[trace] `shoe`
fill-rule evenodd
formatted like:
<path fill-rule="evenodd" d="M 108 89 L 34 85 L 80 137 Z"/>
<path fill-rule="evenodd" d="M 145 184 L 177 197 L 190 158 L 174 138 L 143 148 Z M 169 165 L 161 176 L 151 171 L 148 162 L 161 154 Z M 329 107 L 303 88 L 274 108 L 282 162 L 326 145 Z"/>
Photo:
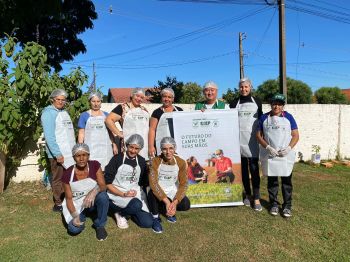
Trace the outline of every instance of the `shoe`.
<path fill-rule="evenodd" d="M 254 208 L 252 208 L 256 211 L 260 212 L 264 209 L 262 209 L 262 205 L 260 204 L 254 204 Z"/>
<path fill-rule="evenodd" d="M 155 233 L 162 233 L 163 231 L 163 229 L 161 224 L 161 220 L 158 216 L 158 218 L 154 218 L 153 221 L 153 223 L 152 228 Z"/>
<path fill-rule="evenodd" d="M 292 216 L 292 213 L 290 209 L 286 208 L 284 208 L 282 212 L 283 216 L 283 217 L 288 218 Z"/>
<path fill-rule="evenodd" d="M 251 206 L 250 199 L 246 197 L 243 201 L 244 205 L 248 207 L 250 207 Z"/>
<path fill-rule="evenodd" d="M 120 213 L 116 213 L 114 214 L 116 219 L 117 225 L 119 228 L 123 229 L 127 229 L 129 227 L 127 219 L 119 214 Z"/>
<path fill-rule="evenodd" d="M 176 216 L 170 216 L 172 217 L 168 216 L 167 219 L 168 222 L 172 223 L 176 223 L 177 219 L 176 220 Z"/>
<path fill-rule="evenodd" d="M 98 241 L 102 241 L 106 240 L 108 235 L 104 227 L 100 227 L 96 228 L 96 237 Z"/>
<path fill-rule="evenodd" d="M 53 212 L 57 212 L 62 213 L 62 209 L 63 211 L 62 205 L 59 205 L 55 204 L 52 209 Z"/>
<path fill-rule="evenodd" d="M 279 208 L 277 206 L 273 206 L 270 210 L 270 214 L 274 216 L 277 216 L 279 212 Z"/>

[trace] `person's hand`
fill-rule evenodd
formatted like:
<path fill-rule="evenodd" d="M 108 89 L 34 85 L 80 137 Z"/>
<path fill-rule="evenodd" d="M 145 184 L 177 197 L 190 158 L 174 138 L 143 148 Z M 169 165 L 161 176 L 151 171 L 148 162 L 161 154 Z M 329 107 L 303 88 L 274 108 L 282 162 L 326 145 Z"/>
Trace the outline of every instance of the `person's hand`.
<path fill-rule="evenodd" d="M 269 145 L 267 145 L 266 150 L 269 152 L 270 156 L 275 157 L 279 155 L 279 152 L 274 148 Z"/>
<path fill-rule="evenodd" d="M 178 200 L 176 199 L 172 202 L 171 202 L 167 210 L 167 216 L 174 216 L 176 214 L 176 210 L 178 202 Z"/>
<path fill-rule="evenodd" d="M 201 110 L 201 112 L 204 112 L 206 109 L 203 107 Z"/>
<path fill-rule="evenodd" d="M 149 147 L 148 152 L 148 154 L 150 158 L 154 158 L 155 156 L 156 151 L 154 145 L 153 147 Z"/>
<path fill-rule="evenodd" d="M 291 150 L 291 148 L 292 147 L 288 146 L 287 147 L 282 149 L 277 152 L 279 152 L 279 156 L 283 157 L 287 155 Z"/>
<path fill-rule="evenodd" d="M 137 193 L 137 191 L 132 189 L 124 193 L 124 196 L 127 197 L 135 197 Z"/>
<path fill-rule="evenodd" d="M 116 155 L 118 154 L 118 148 L 116 144 L 114 143 L 112 144 L 113 154 Z"/>
<path fill-rule="evenodd" d="M 98 190 L 94 188 L 95 189 L 93 189 L 88 193 L 83 202 L 83 207 L 85 208 L 89 208 L 94 206 L 94 202 L 97 194 L 98 192 Z"/>
<path fill-rule="evenodd" d="M 79 227 L 83 225 L 85 223 L 80 221 L 80 216 L 78 215 L 77 217 L 73 218 L 73 225 L 77 227 Z"/>
<path fill-rule="evenodd" d="M 56 158 L 57 163 L 63 164 L 64 162 L 64 156 L 60 156 Z"/>

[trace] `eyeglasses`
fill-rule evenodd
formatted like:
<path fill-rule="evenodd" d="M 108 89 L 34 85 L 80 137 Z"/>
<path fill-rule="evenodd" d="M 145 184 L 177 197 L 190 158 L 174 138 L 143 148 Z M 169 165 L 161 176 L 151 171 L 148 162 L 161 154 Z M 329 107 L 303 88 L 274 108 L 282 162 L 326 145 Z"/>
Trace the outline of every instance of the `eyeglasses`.
<path fill-rule="evenodd" d="M 65 103 L 66 101 L 66 99 L 61 99 L 55 98 L 54 101 L 59 102 Z"/>

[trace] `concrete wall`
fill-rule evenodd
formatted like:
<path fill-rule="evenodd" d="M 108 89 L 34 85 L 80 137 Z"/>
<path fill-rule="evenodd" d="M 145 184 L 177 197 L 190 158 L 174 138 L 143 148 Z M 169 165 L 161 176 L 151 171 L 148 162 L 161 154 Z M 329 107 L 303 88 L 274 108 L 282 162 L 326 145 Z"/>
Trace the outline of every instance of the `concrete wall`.
<path fill-rule="evenodd" d="M 350 158 L 350 105 L 327 105 L 311 104 L 309 105 L 286 105 L 285 110 L 291 113 L 295 118 L 299 128 L 300 140 L 296 147 L 296 151 L 302 153 L 304 160 L 310 160 L 312 152 L 312 145 L 319 145 L 321 148 L 321 159 L 332 159 L 336 158 L 338 152 L 342 158 Z M 18 169 L 17 174 L 13 179 L 15 182 L 39 180 L 42 176 L 38 169 L 37 161 L 38 157 L 35 152 L 23 160 L 20 168 Z M 117 105 L 104 103 L 102 106 L 102 110 L 109 112 Z M 149 104 L 145 107 L 151 112 L 161 105 L 157 104 Z M 194 109 L 194 105 L 179 105 L 186 111 L 190 111 Z M 263 105 L 263 111 L 266 112 L 270 110 L 270 105 Z"/>

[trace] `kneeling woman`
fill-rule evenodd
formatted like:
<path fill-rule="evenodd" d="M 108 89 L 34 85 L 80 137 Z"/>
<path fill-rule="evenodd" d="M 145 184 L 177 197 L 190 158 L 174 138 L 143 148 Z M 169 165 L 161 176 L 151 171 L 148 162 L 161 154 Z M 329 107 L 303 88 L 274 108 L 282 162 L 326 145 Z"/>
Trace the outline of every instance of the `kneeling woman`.
<path fill-rule="evenodd" d="M 142 188 L 148 186 L 148 181 L 146 169 L 146 160 L 138 154 L 144 145 L 144 140 L 139 134 L 132 134 L 126 141 L 126 152 L 117 155 L 113 157 L 105 169 L 105 176 L 110 202 L 109 208 L 114 214 L 119 228 L 128 228 L 128 223 L 125 217 L 130 216 L 137 225 L 144 228 L 148 228 L 152 227 L 153 221 L 152 215 L 148 211 L 147 205 L 145 204 L 144 200 L 146 196 Z"/>
<path fill-rule="evenodd" d="M 65 195 L 65 199 L 62 205 L 63 207 L 63 215 L 68 225 L 68 232 L 74 235 L 78 234 L 84 230 L 85 226 L 86 214 L 92 212 L 97 212 L 97 217 L 94 221 L 94 227 L 96 230 L 96 236 L 99 241 L 104 241 L 107 237 L 107 233 L 104 227 L 107 221 L 107 214 L 109 205 L 105 182 L 99 161 L 89 161 L 89 147 L 85 144 L 76 144 L 71 151 L 76 164 L 65 170 L 62 179 Z"/>

